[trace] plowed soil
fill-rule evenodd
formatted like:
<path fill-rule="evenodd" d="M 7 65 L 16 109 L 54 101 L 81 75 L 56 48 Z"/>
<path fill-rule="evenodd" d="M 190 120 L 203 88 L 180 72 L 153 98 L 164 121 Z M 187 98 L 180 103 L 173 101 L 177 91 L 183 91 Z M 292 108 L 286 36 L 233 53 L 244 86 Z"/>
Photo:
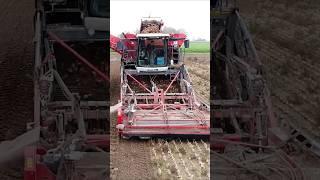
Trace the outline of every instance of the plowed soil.
<path fill-rule="evenodd" d="M 29 0 L 14 0 L 8 1 L 4 0 L 0 0 L 0 22 L 1 26 L 0 31 L 0 129 L 0 141 L 12 139 L 25 132 L 27 122 L 31 122 L 33 119 L 33 25 L 34 3 Z M 21 163 L 13 165 L 15 168 L 5 167 L 0 167 L 0 179 L 11 179 L 22 179 L 23 165 L 23 160 Z"/>
<path fill-rule="evenodd" d="M 292 0 L 268 1 L 258 0 L 253 2 L 252 0 L 244 0 L 240 4 L 241 15 L 245 20 L 252 35 L 260 58 L 265 67 L 269 88 L 271 92 L 273 104 L 275 110 L 279 118 L 286 120 L 300 128 L 311 133 L 319 140 L 320 134 L 320 123 L 319 119 L 320 115 L 319 111 L 320 105 L 320 90 L 319 92 L 320 83 L 319 79 L 320 75 L 319 68 L 320 28 L 319 24 L 320 20 L 319 12 L 320 2 L 313 0 L 298 1 Z M 250 7 L 254 5 L 254 10 Z"/>
<path fill-rule="evenodd" d="M 210 58 L 209 54 L 203 53 L 199 53 L 201 54 L 186 54 L 185 59 L 185 63 L 192 81 L 194 89 L 198 95 L 202 97 L 206 102 L 209 102 L 210 98 Z"/>

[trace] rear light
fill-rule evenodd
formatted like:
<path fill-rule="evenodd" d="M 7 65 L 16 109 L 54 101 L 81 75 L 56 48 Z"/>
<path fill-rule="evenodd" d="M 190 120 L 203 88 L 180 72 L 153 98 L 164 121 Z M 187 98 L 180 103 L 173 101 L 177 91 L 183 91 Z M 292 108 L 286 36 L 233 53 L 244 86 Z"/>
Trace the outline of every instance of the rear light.
<path fill-rule="evenodd" d="M 123 120 L 123 114 L 121 108 L 119 108 L 118 111 L 117 120 L 117 124 L 122 124 Z"/>
<path fill-rule="evenodd" d="M 33 164 L 35 164 L 33 159 L 30 157 L 26 157 L 25 160 L 25 166 L 24 166 L 26 170 L 31 170 L 35 169 L 35 165 Z"/>

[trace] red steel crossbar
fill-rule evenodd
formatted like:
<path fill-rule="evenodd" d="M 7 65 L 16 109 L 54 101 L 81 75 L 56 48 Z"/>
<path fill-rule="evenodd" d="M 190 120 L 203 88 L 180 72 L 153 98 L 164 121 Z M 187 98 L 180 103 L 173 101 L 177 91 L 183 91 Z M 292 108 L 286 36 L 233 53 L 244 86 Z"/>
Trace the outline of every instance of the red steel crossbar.
<path fill-rule="evenodd" d="M 148 129 L 209 129 L 209 126 L 193 125 L 170 125 L 172 126 L 168 125 L 163 125 L 143 126 L 139 125 L 141 126 L 136 125 L 134 126 L 128 125 L 130 126 L 126 126 L 126 128 L 133 129 L 145 129 L 143 128 Z"/>
<path fill-rule="evenodd" d="M 104 73 L 102 72 L 98 69 L 82 56 L 73 49 L 57 36 L 53 33 L 52 32 L 48 32 L 48 35 L 64 48 L 74 55 L 78 60 L 86 65 L 91 69 L 94 71 L 102 78 L 106 81 L 110 81 L 109 80 L 108 76 Z"/>
<path fill-rule="evenodd" d="M 178 71 L 174 78 L 170 83 L 166 90 L 165 89 L 164 94 L 166 94 L 169 89 L 172 85 L 173 83 L 177 78 L 180 73 L 180 71 Z"/>
<path fill-rule="evenodd" d="M 129 77 L 130 77 L 136 82 L 143 88 L 149 92 L 149 93 L 153 93 L 141 83 L 136 79 L 132 76 L 130 74 L 126 73 Z"/>
<path fill-rule="evenodd" d="M 193 122 L 201 120 L 199 119 L 184 119 L 180 118 L 182 119 L 169 119 L 166 121 L 170 122 L 168 121 L 183 122 Z M 150 119 L 146 120 L 148 119 L 139 118 L 135 118 L 136 123 L 137 122 L 142 122 L 140 121 L 145 122 L 162 122 L 165 120 L 154 120 Z M 150 117 L 159 117 L 159 115 L 150 115 Z M 205 120 L 203 121 L 208 121 L 208 122 L 211 120 Z M 175 116 L 178 117 L 183 117 L 181 116 Z"/>
<path fill-rule="evenodd" d="M 48 62 L 50 60 L 48 59 L 54 56 L 52 53 L 48 53 L 45 57 L 43 61 L 42 60 L 42 64 L 44 64 Z"/>

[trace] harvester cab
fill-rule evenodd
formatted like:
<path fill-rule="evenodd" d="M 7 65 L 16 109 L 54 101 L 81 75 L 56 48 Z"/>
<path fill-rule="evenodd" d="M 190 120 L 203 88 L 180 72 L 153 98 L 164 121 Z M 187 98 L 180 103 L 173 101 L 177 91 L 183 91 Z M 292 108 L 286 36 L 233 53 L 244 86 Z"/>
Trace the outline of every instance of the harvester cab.
<path fill-rule="evenodd" d="M 123 34 L 124 38 L 123 39 L 113 36 L 111 36 L 110 40 L 112 50 L 113 49 L 122 55 L 122 61 L 127 65 L 134 65 L 138 72 L 159 72 L 168 71 L 170 68 L 175 67 L 183 62 L 183 55 L 182 46 L 183 44 L 185 49 L 189 47 L 189 40 L 186 39 L 186 35 L 182 33 L 174 34 L 165 33 L 162 31 L 163 21 L 159 18 L 152 18 L 148 17 L 141 20 L 140 31 L 136 34 Z"/>
<path fill-rule="evenodd" d="M 136 67 L 138 71 L 166 71 L 170 68 L 175 67 L 183 62 L 184 52 L 182 49 L 182 44 L 184 44 L 184 48 L 188 48 L 189 42 L 186 38 L 184 34 L 177 34 L 171 35 L 173 34 L 157 33 L 151 33 L 147 34 L 137 34 L 138 46 L 138 54 L 137 58 Z M 181 36 L 177 38 L 173 36 Z"/>
<path fill-rule="evenodd" d="M 145 71 L 143 72 L 150 71 L 167 71 L 169 66 L 167 53 L 168 55 L 167 49 L 169 37 L 169 34 L 139 34 L 137 35 L 138 41 L 138 58 L 136 62 L 136 67 L 137 71 Z"/>

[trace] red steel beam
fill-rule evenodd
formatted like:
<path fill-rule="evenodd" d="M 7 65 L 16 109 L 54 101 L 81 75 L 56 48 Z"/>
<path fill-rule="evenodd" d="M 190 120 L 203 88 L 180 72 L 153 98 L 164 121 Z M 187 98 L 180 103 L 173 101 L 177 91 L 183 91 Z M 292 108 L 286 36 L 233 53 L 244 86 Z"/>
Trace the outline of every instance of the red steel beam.
<path fill-rule="evenodd" d="M 133 129 L 207 129 L 211 128 L 209 126 L 193 125 L 184 125 L 186 126 L 180 125 L 171 125 L 173 126 L 167 125 L 158 125 L 144 126 L 140 126 L 134 125 L 136 126 L 126 126 L 126 128 Z"/>
<path fill-rule="evenodd" d="M 43 65 L 49 61 L 49 58 L 55 56 L 51 53 L 48 53 L 45 57 L 43 61 L 42 60 L 42 65 Z"/>
<path fill-rule="evenodd" d="M 136 79 L 132 76 L 130 74 L 126 73 L 129 77 L 130 77 L 136 82 L 143 88 L 149 92 L 150 93 L 152 93 L 150 90 L 141 83 Z"/>
<path fill-rule="evenodd" d="M 164 93 L 165 95 L 173 83 L 177 78 L 180 73 L 180 71 L 178 71 L 174 78 L 170 83 L 166 90 L 165 91 Z"/>
<path fill-rule="evenodd" d="M 95 71 L 98 75 L 106 81 L 109 81 L 109 79 L 107 75 L 102 72 L 98 69 L 82 56 L 73 49 L 57 36 L 53 33 L 52 32 L 48 32 L 49 37 L 50 37 L 54 40 L 64 48 L 74 55 L 79 61 L 88 66 L 91 70 Z"/>
<path fill-rule="evenodd" d="M 174 119 L 168 119 L 167 121 L 182 122 L 192 122 L 199 121 L 202 119 L 178 119 L 180 120 Z M 140 121 L 149 122 L 162 122 L 165 120 L 158 120 L 146 119 L 148 120 L 141 118 L 135 118 L 136 122 L 139 122 L 137 121 L 142 122 Z M 208 122 L 211 120 L 207 119 L 202 121 L 206 121 Z M 152 115 L 158 117 L 160 116 L 158 115 Z M 151 115 L 150 115 L 151 117 L 153 116 Z M 175 116 L 178 117 L 180 116 Z"/>
<path fill-rule="evenodd" d="M 151 131 L 153 130 L 148 131 L 142 130 L 131 130 L 133 129 L 126 131 L 128 130 L 121 132 L 125 135 L 132 135 L 134 136 L 138 134 L 139 135 L 196 135 L 209 136 L 210 134 L 211 133 L 207 130 L 202 130 L 196 129 L 195 131 L 183 130 L 178 131 L 177 129 L 170 130 L 170 129 L 157 130 Z"/>
<path fill-rule="evenodd" d="M 109 148 L 110 144 L 110 136 L 107 134 L 95 134 L 91 135 L 87 135 L 86 138 L 86 143 L 98 146 L 98 147 Z"/>
<path fill-rule="evenodd" d="M 138 104 L 135 106 L 144 107 L 155 106 L 159 106 L 159 104 Z M 188 104 L 162 104 L 164 105 L 176 107 L 188 106 Z"/>

